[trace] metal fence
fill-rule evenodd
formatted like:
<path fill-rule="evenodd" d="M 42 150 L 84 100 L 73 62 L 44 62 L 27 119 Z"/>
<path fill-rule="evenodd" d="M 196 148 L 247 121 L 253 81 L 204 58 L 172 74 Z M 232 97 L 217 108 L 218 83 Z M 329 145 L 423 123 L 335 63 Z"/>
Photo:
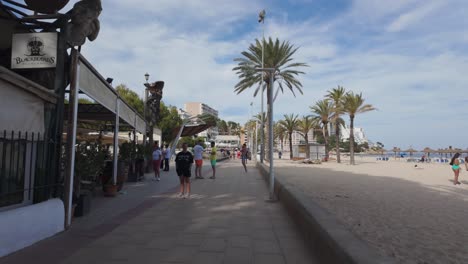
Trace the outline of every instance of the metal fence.
<path fill-rule="evenodd" d="M 61 195 L 62 187 L 59 178 L 55 176 L 56 166 L 54 159 L 55 143 L 48 137 L 39 133 L 26 133 L 10 131 L 2 131 L 0 134 L 0 210 L 4 209 L 11 206 L 17 206 L 38 203 Z"/>

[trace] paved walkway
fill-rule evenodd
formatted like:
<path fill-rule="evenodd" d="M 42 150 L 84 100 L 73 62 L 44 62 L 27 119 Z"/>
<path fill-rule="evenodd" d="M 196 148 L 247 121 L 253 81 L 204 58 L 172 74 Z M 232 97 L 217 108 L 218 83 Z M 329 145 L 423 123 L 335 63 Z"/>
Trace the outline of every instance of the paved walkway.
<path fill-rule="evenodd" d="M 217 180 L 206 179 L 192 181 L 192 195 L 190 199 L 179 198 L 175 195 L 172 183 L 167 186 L 173 188 L 168 192 L 153 195 L 131 209 L 121 213 L 105 223 L 92 222 L 90 230 L 76 229 L 64 233 L 59 249 L 54 251 L 53 246 L 57 244 L 57 237 L 42 243 L 41 255 L 54 254 L 55 263 L 69 264 L 82 263 L 193 263 L 209 264 L 214 263 L 266 263 L 270 264 L 281 263 L 316 263 L 308 251 L 299 232 L 281 204 L 264 202 L 268 195 L 267 186 L 251 162 L 248 173 L 243 173 L 239 159 L 219 163 Z M 26 262 L 6 262 L 21 254 L 21 252 L 9 258 L 0 259 L 0 263 L 28 263 Z M 33 263 L 51 263 L 36 258 Z M 204 176 L 211 175 L 207 167 Z M 72 234 L 77 235 L 75 240 Z"/>

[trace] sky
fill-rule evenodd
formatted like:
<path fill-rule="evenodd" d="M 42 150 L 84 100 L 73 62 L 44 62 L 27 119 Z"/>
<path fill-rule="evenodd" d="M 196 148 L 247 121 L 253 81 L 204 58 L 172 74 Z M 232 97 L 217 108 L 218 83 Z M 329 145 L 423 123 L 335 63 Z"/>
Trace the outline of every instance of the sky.
<path fill-rule="evenodd" d="M 185 1 L 165 0 L 114 0 L 102 2 L 101 31 L 96 41 L 84 44 L 82 53 L 104 77 L 114 77 L 114 84 L 124 83 L 143 97 L 144 73 L 150 73 L 150 81 L 165 80 L 163 101 L 182 109 L 184 102 L 193 101 L 203 102 L 218 110 L 222 119 L 245 123 L 251 115 L 260 112 L 260 97 L 253 98 L 253 88 L 238 95 L 233 90 L 239 79 L 232 69 L 236 65 L 233 60 L 262 34 L 262 26 L 257 21 L 259 11 L 265 9 L 267 14 L 264 26 L 265 36 L 288 41 L 299 48 L 293 59 L 310 65 L 299 79 L 303 85 L 303 95 L 294 96 L 288 91 L 278 97 L 274 105 L 275 121 L 292 112 L 301 116 L 311 114 L 309 107 L 322 98 L 327 91 L 339 85 L 358 93 L 362 92 L 366 101 L 379 110 L 356 116 L 355 126 L 363 128 L 368 138 L 374 142 L 381 141 L 388 150 L 394 147 L 407 148 L 445 148 L 449 146 L 468 148 L 468 120 L 466 116 L 468 105 L 468 2 L 464 0 L 274 0 L 267 1 L 243 0 L 189 0 Z M 63 11 L 70 9 L 77 0 L 72 0 Z"/>

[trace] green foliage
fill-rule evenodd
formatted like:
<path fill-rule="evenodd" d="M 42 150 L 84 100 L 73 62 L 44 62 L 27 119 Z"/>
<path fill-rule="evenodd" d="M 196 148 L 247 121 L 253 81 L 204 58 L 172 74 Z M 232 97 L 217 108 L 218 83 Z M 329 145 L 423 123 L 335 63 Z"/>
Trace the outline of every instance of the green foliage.
<path fill-rule="evenodd" d="M 187 143 L 188 147 L 192 147 L 193 148 L 199 141 L 203 142 L 202 145 L 203 148 L 205 148 L 207 147 L 205 143 L 204 143 L 205 141 L 203 137 L 196 137 L 186 136 L 188 137 L 183 137 L 179 140 L 177 148 L 181 148 L 183 143 Z"/>
<path fill-rule="evenodd" d="M 91 99 L 83 98 L 78 98 L 78 103 L 81 104 L 93 104 L 96 103 L 90 100 Z"/>
<path fill-rule="evenodd" d="M 166 106 L 162 101 L 161 103 L 160 116 L 160 120 L 157 126 L 161 129 L 162 133 L 162 138 L 164 142 L 168 143 L 174 140 L 176 135 L 174 135 L 174 129 L 181 126 L 182 124 L 182 120 L 179 115 L 176 107 L 172 106 Z"/>
<path fill-rule="evenodd" d="M 129 88 L 124 84 L 120 84 L 115 88 L 120 97 L 127 103 L 136 110 L 139 114 L 144 115 L 144 99 L 140 98 L 138 94 Z"/>
<path fill-rule="evenodd" d="M 282 93 L 285 85 L 295 96 L 295 90 L 299 91 L 302 95 L 302 84 L 298 81 L 297 76 L 305 73 L 296 69 L 308 66 L 306 63 L 294 62 L 293 56 L 296 52 L 299 49 L 287 41 L 280 42 L 277 38 L 274 42 L 271 37 L 267 40 L 260 41 L 256 38 L 256 43 L 249 46 L 248 50 L 241 53 L 242 57 L 233 60 L 239 64 L 233 69 L 239 77 L 240 81 L 235 85 L 235 92 L 240 93 L 253 86 L 256 85 L 255 96 L 260 89 L 260 85 L 262 81 L 262 72 L 255 70 L 262 67 L 262 45 L 264 48 L 264 68 L 274 68 L 280 71 L 276 73 L 263 73 L 263 82 L 269 90 L 270 74 L 274 74 L 274 81 L 281 79 L 279 83 L 279 88 Z"/>
<path fill-rule="evenodd" d="M 104 146 L 97 142 L 85 141 L 86 142 L 79 143 L 76 148 L 75 159 L 75 176 L 82 180 L 86 180 L 96 182 L 98 176 L 102 171 L 104 167 L 104 163 L 105 159 L 110 155 Z"/>
<path fill-rule="evenodd" d="M 126 142 L 119 146 L 119 159 L 126 162 L 130 162 L 136 158 L 136 148 L 134 143 L 130 142 Z"/>

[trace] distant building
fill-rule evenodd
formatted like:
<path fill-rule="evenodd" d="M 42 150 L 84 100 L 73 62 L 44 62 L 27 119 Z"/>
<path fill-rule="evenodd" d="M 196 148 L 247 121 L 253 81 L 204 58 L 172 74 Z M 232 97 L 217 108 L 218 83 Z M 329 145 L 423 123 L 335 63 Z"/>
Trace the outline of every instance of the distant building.
<path fill-rule="evenodd" d="M 361 144 L 369 142 L 366 136 L 365 135 L 363 128 L 358 128 L 354 127 L 354 139 L 357 144 Z M 344 140 L 349 140 L 350 136 L 350 127 L 346 126 L 347 127 L 341 126 L 340 133 L 341 139 Z"/>
<path fill-rule="evenodd" d="M 192 116 L 189 113 L 184 110 L 180 108 L 176 111 L 178 111 L 179 117 L 183 120 L 190 118 Z"/>
<path fill-rule="evenodd" d="M 216 146 L 219 148 L 228 148 L 232 149 L 233 148 L 237 148 L 241 146 L 241 138 L 238 137 L 240 136 L 232 135 L 218 135 L 216 139 L 215 140 Z"/>
<path fill-rule="evenodd" d="M 199 102 L 188 102 L 184 104 L 184 109 L 183 111 L 189 115 L 191 117 L 204 114 L 208 114 L 213 116 L 218 117 L 218 111 L 211 107 L 206 104 Z M 216 127 L 212 127 L 198 134 L 199 137 L 204 137 L 208 139 L 209 140 L 215 140 L 219 133 L 218 132 L 218 128 Z"/>
<path fill-rule="evenodd" d="M 292 145 L 295 146 L 305 144 L 305 140 L 303 136 L 297 131 L 293 131 L 292 136 Z M 283 151 L 289 151 L 290 147 L 289 146 L 289 136 L 286 134 L 285 138 L 283 140 Z M 308 134 L 308 139 L 309 143 L 315 143 L 314 134 L 312 129 Z M 278 139 L 276 139 L 275 144 L 277 149 L 281 151 L 281 141 Z"/>
<path fill-rule="evenodd" d="M 204 114 L 208 114 L 218 117 L 218 111 L 211 107 L 203 103 L 199 102 L 189 102 L 184 104 L 184 109 L 190 116 L 194 116 Z"/>

